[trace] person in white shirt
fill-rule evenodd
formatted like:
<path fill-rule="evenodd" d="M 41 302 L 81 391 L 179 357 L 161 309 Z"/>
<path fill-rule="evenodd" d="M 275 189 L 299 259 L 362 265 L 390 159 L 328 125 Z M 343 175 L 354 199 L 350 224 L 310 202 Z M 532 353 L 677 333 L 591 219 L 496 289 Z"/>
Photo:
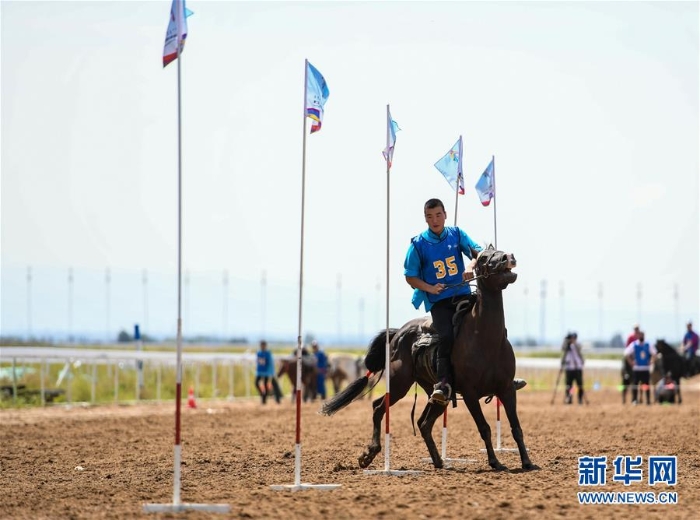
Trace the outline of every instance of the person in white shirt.
<path fill-rule="evenodd" d="M 572 404 L 572 399 L 573 383 L 576 383 L 578 390 L 578 404 L 583 404 L 584 395 L 583 382 L 583 370 L 584 360 L 581 352 L 581 348 L 577 341 L 577 333 L 571 332 L 565 338 L 562 347 L 562 366 L 565 370 L 566 393 L 565 398 L 565 404 Z"/>

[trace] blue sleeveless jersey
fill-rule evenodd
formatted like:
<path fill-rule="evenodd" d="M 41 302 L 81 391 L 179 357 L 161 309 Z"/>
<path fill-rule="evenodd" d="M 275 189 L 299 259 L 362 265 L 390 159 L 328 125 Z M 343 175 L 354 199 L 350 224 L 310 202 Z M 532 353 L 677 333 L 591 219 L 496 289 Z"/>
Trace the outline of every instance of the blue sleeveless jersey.
<path fill-rule="evenodd" d="M 270 377 L 274 377 L 275 373 L 275 369 L 273 357 L 271 351 L 265 350 L 267 351 L 258 351 L 256 355 L 257 361 L 256 376 Z"/>
<path fill-rule="evenodd" d="M 634 346 L 634 353 L 635 365 L 641 367 L 648 367 L 650 364 L 650 345 L 647 343 L 640 343 L 636 342 Z"/>
<path fill-rule="evenodd" d="M 462 282 L 462 274 L 465 270 L 465 267 L 460 246 L 460 234 L 458 228 L 452 227 L 445 227 L 446 234 L 443 239 L 435 243 L 430 242 L 421 235 L 413 238 L 412 242 L 421 259 L 421 278 L 427 283 L 433 285 L 440 283 L 447 285 L 456 285 Z M 432 303 L 455 296 L 467 295 L 471 293 L 469 285 L 466 284 L 447 288 L 437 295 L 427 294 L 428 300 Z"/>

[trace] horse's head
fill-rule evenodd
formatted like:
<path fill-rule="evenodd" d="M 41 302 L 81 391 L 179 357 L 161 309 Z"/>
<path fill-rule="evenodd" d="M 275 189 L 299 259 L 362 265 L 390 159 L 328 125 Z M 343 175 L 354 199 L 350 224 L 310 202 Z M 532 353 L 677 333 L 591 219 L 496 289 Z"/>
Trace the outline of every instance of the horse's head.
<path fill-rule="evenodd" d="M 498 290 L 503 290 L 510 284 L 515 282 L 517 278 L 517 274 L 511 271 L 516 265 L 515 255 L 496 250 L 491 244 L 487 248 L 480 252 L 478 252 L 472 249 L 472 257 L 476 259 L 476 269 L 478 277 L 483 280 L 483 284 Z"/>

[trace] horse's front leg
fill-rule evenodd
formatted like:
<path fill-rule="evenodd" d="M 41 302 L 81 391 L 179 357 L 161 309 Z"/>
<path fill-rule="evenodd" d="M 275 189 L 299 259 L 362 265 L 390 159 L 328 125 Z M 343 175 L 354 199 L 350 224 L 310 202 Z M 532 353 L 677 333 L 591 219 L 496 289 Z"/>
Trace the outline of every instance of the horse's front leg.
<path fill-rule="evenodd" d="M 376 456 L 381 450 L 381 423 L 385 412 L 384 397 L 383 397 L 376 399 L 373 403 L 373 431 L 372 440 L 365 452 L 364 451 L 358 460 L 360 468 L 365 468 L 369 466 Z"/>
<path fill-rule="evenodd" d="M 513 437 L 518 447 L 523 469 L 526 470 L 538 470 L 540 468 L 531 462 L 524 442 L 522 430 L 520 426 L 517 414 L 516 403 L 517 399 L 514 387 L 510 387 L 504 394 L 498 396 L 503 404 L 511 429 Z"/>
<path fill-rule="evenodd" d="M 439 469 L 443 468 L 444 464 L 433 438 L 432 431 L 434 425 L 437 419 L 444 412 L 445 407 L 435 404 L 429 403 L 424 409 L 418 421 L 418 425 L 429 452 L 432 461 L 435 468 Z"/>
<path fill-rule="evenodd" d="M 491 439 L 491 430 L 485 418 L 477 397 L 473 395 L 470 396 L 464 395 L 464 401 L 472 416 L 475 422 L 482 439 L 484 441 L 489 464 L 493 469 L 500 471 L 508 470 L 508 468 L 499 462 L 494 451 Z"/>

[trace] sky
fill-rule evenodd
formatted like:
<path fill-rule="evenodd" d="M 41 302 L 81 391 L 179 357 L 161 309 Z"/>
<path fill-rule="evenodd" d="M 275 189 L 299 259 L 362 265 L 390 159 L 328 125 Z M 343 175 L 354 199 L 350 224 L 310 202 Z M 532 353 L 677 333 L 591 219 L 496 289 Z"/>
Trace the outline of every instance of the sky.
<path fill-rule="evenodd" d="M 700 16 L 698 2 L 215 2 L 191 0 L 188 39 L 181 61 L 183 333 L 294 340 L 298 331 L 301 227 L 304 59 L 308 59 L 325 77 L 330 91 L 321 131 L 306 137 L 302 332 L 328 342 L 364 340 L 385 326 L 387 281 L 391 327 L 423 314 L 410 305 L 412 291 L 403 278 L 403 260 L 411 237 L 424 230 L 423 203 L 432 196 L 444 200 L 448 216 L 480 244 L 493 243 L 517 256 L 519 279 L 504 292 L 508 336 L 557 342 L 571 329 L 585 341 L 628 333 L 637 321 L 651 338 L 679 339 L 688 319 L 700 324 L 699 124 Z M 171 2 L 34 2 L 0 1 L 0 229 L 0 335 L 28 336 L 73 334 L 108 339 L 137 323 L 153 336 L 175 337 L 177 314 L 177 173 L 177 62 L 162 68 L 162 51 Z M 454 191 L 433 165 L 463 135 L 465 192 L 456 205 Z M 399 127 L 389 183 L 389 275 L 387 279 L 387 174 L 381 151 L 385 146 L 387 104 Z M 496 203 L 483 208 L 473 187 L 493 155 L 496 160 Z"/>

